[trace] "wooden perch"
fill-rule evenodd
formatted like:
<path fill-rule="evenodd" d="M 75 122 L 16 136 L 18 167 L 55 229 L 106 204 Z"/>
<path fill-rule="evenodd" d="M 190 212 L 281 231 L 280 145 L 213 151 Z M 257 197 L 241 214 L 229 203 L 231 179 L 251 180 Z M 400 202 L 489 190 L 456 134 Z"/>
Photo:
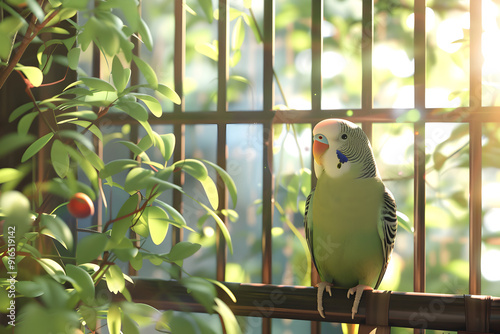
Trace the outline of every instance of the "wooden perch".
<path fill-rule="evenodd" d="M 235 315 L 255 317 L 292 319 L 346 323 L 357 323 L 366 327 L 383 329 L 386 333 L 390 327 L 401 327 L 482 333 L 500 333 L 500 298 L 485 296 L 457 295 L 379 291 L 365 291 L 361 300 L 358 313 L 353 320 L 351 316 L 352 299 L 346 299 L 347 289 L 333 289 L 333 297 L 324 296 L 325 319 L 320 317 L 316 308 L 316 288 L 312 287 L 233 283 L 223 283 L 235 295 L 237 302 L 233 302 L 225 292 L 218 288 L 218 295 L 231 309 Z M 133 301 L 148 304 L 160 310 L 172 310 L 194 312 L 205 312 L 205 308 L 190 295 L 182 284 L 174 280 L 162 280 L 139 278 L 134 278 L 135 285 L 128 286 Z M 123 299 L 120 295 L 115 299 Z"/>

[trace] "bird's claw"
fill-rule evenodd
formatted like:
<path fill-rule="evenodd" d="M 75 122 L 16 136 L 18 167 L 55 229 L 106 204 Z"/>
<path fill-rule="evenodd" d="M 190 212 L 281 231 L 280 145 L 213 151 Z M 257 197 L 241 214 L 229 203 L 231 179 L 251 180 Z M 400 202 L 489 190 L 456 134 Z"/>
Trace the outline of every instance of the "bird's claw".
<path fill-rule="evenodd" d="M 316 286 L 318 287 L 317 300 L 317 309 L 319 313 L 322 318 L 326 318 L 325 317 L 323 310 L 324 310 L 322 300 L 323 294 L 325 290 L 329 293 L 330 297 L 332 296 L 332 292 L 331 290 L 332 284 L 327 282 L 321 282 Z"/>
<path fill-rule="evenodd" d="M 360 284 L 356 286 L 351 288 L 347 291 L 347 298 L 349 299 L 351 295 L 355 294 L 355 298 L 352 309 L 352 318 L 353 320 L 355 315 L 358 311 L 359 303 L 364 290 L 367 289 L 372 290 L 373 288 L 369 286 Z"/>

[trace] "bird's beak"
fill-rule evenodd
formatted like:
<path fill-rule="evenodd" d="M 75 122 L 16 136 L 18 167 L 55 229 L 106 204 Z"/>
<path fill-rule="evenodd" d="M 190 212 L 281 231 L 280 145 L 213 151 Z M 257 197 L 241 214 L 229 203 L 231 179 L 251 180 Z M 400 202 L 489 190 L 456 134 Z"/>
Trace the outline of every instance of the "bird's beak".
<path fill-rule="evenodd" d="M 325 143 L 323 143 L 317 140 L 314 140 L 313 145 L 313 156 L 316 163 L 320 165 L 322 164 L 321 161 L 321 157 L 326 151 L 329 147 L 329 145 Z"/>

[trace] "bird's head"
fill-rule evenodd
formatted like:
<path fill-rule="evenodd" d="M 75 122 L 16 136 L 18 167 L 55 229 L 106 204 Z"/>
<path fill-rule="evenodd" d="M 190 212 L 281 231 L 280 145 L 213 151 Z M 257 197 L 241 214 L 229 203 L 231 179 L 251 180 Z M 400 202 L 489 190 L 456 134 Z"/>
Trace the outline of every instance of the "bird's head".
<path fill-rule="evenodd" d="M 373 177 L 378 175 L 370 143 L 366 135 L 361 128 L 352 122 L 341 119 L 327 119 L 318 123 L 313 130 L 313 151 L 315 174 L 319 178 L 323 172 L 333 178 L 348 175 L 354 178 Z"/>

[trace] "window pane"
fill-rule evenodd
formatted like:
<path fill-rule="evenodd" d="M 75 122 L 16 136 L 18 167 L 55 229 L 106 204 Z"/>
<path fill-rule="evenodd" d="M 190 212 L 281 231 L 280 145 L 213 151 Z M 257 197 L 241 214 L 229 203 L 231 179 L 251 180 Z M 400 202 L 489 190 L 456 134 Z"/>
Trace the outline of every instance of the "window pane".
<path fill-rule="evenodd" d="M 468 293 L 468 251 L 469 215 L 468 204 L 469 182 L 469 158 L 467 153 L 469 137 L 468 124 L 450 123 L 427 123 L 426 128 L 426 154 L 427 158 L 426 169 L 426 262 L 427 286 L 426 291 L 436 293 Z"/>
<path fill-rule="evenodd" d="M 469 105 L 469 44 L 464 41 L 467 37 L 464 31 L 468 31 L 470 26 L 469 1 L 457 1 L 457 5 L 452 9 L 440 6 L 440 2 L 436 1 L 426 12 L 427 47 L 426 68 L 426 108 L 452 108 Z"/>
<path fill-rule="evenodd" d="M 500 270 L 498 264 L 500 257 L 500 195 L 498 191 L 500 184 L 500 162 L 498 158 L 498 150 L 500 146 L 500 136 L 499 125 L 496 123 L 486 123 L 483 128 L 483 153 L 482 186 L 483 190 L 482 194 L 483 206 L 483 238 L 481 259 L 482 281 L 482 294 L 500 296 Z"/>
<path fill-rule="evenodd" d="M 413 46 L 413 21 L 412 4 L 405 4 L 389 6 L 384 2 L 378 2 L 375 8 L 374 26 L 375 32 L 374 37 L 373 62 L 373 104 L 375 108 L 410 108 L 414 107 L 414 94 L 413 79 L 414 69 Z"/>
<path fill-rule="evenodd" d="M 262 219 L 260 204 L 255 202 L 262 199 L 262 167 L 263 163 L 262 148 L 263 129 L 261 125 L 245 124 L 228 125 L 227 131 L 228 145 L 227 171 L 234 180 L 238 191 L 238 201 L 235 209 L 239 217 L 237 221 L 229 224 L 229 229 L 233 243 L 234 250 L 233 254 L 228 253 L 228 263 L 226 267 L 226 280 L 237 282 L 261 282 L 262 250 L 261 242 L 262 230 Z"/>
<path fill-rule="evenodd" d="M 414 172 L 413 151 L 413 143 L 414 137 L 412 124 L 374 124 L 372 146 L 379 171 L 386 187 L 392 192 L 395 198 L 398 211 L 408 217 L 411 226 L 413 226 L 413 176 Z M 413 261 L 414 253 L 412 232 L 406 229 L 400 224 L 398 228 L 395 246 L 391 261 L 379 289 L 402 291 L 413 291 Z"/>
<path fill-rule="evenodd" d="M 322 64 L 323 83 L 322 104 L 323 109 L 361 108 L 361 41 L 362 33 L 361 20 L 362 12 L 361 1 L 348 0 L 339 2 L 325 2 L 325 19 L 323 22 L 324 50 Z"/>

